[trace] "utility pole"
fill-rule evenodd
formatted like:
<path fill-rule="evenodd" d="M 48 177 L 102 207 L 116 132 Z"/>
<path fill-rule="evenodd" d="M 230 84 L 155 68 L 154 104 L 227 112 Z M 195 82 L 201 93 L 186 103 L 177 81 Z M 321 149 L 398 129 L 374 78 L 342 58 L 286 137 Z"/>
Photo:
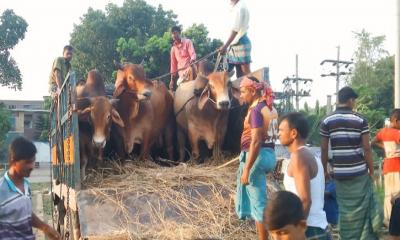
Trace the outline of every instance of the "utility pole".
<path fill-rule="evenodd" d="M 296 97 L 295 95 L 296 101 L 296 111 L 299 111 L 299 94 L 298 96 L 299 88 L 299 81 L 296 81 Z M 296 60 L 295 58 L 296 66 L 296 74 L 295 78 L 297 79 L 299 78 L 298 73 L 298 54 L 296 54 Z"/>
<path fill-rule="evenodd" d="M 298 59 L 298 55 L 296 53 L 296 64 L 295 75 L 292 77 L 287 77 L 283 80 L 284 88 L 281 98 L 286 100 L 287 109 L 290 111 L 291 109 L 293 98 L 294 96 L 296 104 L 295 107 L 296 111 L 299 111 L 300 107 L 299 106 L 299 102 L 301 97 L 306 97 L 310 96 L 310 86 L 306 84 L 308 83 L 312 83 L 313 80 L 308 78 L 303 78 L 299 77 Z M 295 84 L 294 89 L 293 88 L 293 84 Z"/>
<path fill-rule="evenodd" d="M 396 0 L 397 10 L 397 22 L 396 26 L 397 30 L 396 49 L 395 60 L 395 64 L 394 93 L 394 104 L 395 108 L 400 108 L 400 0 Z"/>
<path fill-rule="evenodd" d="M 340 70 L 340 65 L 338 64 L 336 64 L 336 95 L 338 94 L 340 83 L 340 76 L 339 78 Z M 339 63 L 340 59 L 340 46 L 337 46 L 337 63 Z M 338 96 L 336 99 L 336 103 L 338 103 Z"/>
<path fill-rule="evenodd" d="M 350 75 L 351 73 L 351 69 L 348 67 L 354 63 L 352 61 L 348 61 L 340 60 L 340 46 L 337 46 L 337 58 L 336 60 L 326 59 L 321 62 L 320 65 L 324 65 L 326 63 L 330 63 L 333 65 L 332 66 L 336 67 L 336 74 L 335 72 L 331 72 L 327 74 L 321 74 L 321 77 L 336 77 L 336 104 L 338 104 L 338 93 L 340 85 L 340 76 L 346 75 Z M 349 71 L 340 71 L 341 66 L 344 66 Z"/>

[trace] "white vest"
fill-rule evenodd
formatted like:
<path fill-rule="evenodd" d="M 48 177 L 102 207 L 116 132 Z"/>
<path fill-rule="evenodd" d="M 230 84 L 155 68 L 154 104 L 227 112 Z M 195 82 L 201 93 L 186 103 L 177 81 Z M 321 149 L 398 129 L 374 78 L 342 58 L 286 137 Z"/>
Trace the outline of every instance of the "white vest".
<path fill-rule="evenodd" d="M 328 224 L 325 211 L 323 210 L 324 206 L 325 177 L 323 168 L 322 163 L 319 156 L 314 156 L 318 167 L 318 171 L 316 176 L 310 181 L 311 205 L 309 213 L 307 220 L 307 226 L 318 227 L 325 230 Z M 284 176 L 284 186 L 286 190 L 298 195 L 295 184 L 294 178 L 289 176 L 286 169 Z M 298 149 L 306 148 L 305 146 Z"/>

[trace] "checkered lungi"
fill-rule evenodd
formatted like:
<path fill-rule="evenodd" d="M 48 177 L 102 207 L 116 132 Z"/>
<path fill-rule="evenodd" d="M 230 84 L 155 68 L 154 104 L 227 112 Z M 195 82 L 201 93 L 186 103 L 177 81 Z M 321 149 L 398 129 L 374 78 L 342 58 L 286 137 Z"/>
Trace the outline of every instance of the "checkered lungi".
<path fill-rule="evenodd" d="M 227 53 L 227 55 L 228 63 L 231 64 L 236 65 L 247 64 L 251 63 L 251 43 L 249 39 L 246 34 L 244 36 L 240 38 L 238 43 L 230 46 L 230 48 Z"/>

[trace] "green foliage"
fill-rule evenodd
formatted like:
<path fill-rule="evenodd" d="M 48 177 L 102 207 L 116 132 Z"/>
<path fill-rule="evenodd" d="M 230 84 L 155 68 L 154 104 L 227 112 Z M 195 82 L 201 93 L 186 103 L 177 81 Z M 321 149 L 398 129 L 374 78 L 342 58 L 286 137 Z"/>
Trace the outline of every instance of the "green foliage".
<path fill-rule="evenodd" d="M 326 107 L 319 108 L 319 102 L 317 99 L 315 107 L 312 109 L 309 108 L 307 103 L 306 105 L 305 103 L 304 110 L 301 111 L 305 116 L 309 125 L 309 135 L 307 141 L 309 144 L 318 146 L 320 143 L 319 125 L 322 120 L 326 115 Z"/>
<path fill-rule="evenodd" d="M 28 24 L 22 17 L 18 16 L 11 10 L 5 10 L 0 17 L 0 82 L 0 86 L 6 86 L 10 88 L 15 89 L 21 90 L 22 86 L 21 72 L 20 71 L 15 60 L 11 57 L 10 52 L 14 47 L 20 40 L 24 39 Z"/>
<path fill-rule="evenodd" d="M 7 133 L 11 130 L 11 121 L 10 123 L 11 114 L 10 112 L 3 103 L 0 103 L 0 149 L 4 147 L 4 144 L 7 137 Z"/>
<path fill-rule="evenodd" d="M 113 60 L 119 61 L 121 60 L 139 63 L 143 60 L 147 61 L 145 49 L 150 38 L 156 46 L 158 42 L 151 38 L 155 36 L 162 38 L 165 32 L 176 23 L 176 16 L 170 11 L 166 11 L 160 6 L 157 8 L 147 4 L 144 0 L 126 0 L 121 8 L 114 4 L 110 4 L 106 7 L 106 11 L 89 9 L 87 13 L 83 16 L 79 25 L 75 25 L 73 33 L 71 35 L 71 43 L 77 50 L 72 62 L 73 67 L 77 73 L 79 78 L 85 78 L 87 72 L 91 69 L 96 68 L 105 76 L 106 82 L 113 82 L 113 75 L 114 69 Z"/>
<path fill-rule="evenodd" d="M 211 39 L 207 37 L 209 33 L 207 29 L 204 25 L 205 24 L 193 24 L 193 25 L 186 29 L 183 33 L 184 37 L 191 39 L 195 47 L 197 58 L 200 58 L 215 50 L 219 47 L 222 46 L 223 42 L 221 40 L 217 39 Z"/>
<path fill-rule="evenodd" d="M 50 114 L 41 114 L 43 115 L 39 115 L 35 124 L 35 127 L 40 133 L 36 138 L 35 140 L 39 141 L 46 142 L 50 139 L 48 139 L 50 128 Z M 50 110 L 51 106 L 51 97 L 44 97 L 44 109 L 46 110 Z"/>
<path fill-rule="evenodd" d="M 359 45 L 354 55 L 356 60 L 355 63 L 354 71 L 350 79 L 351 86 L 355 89 L 359 96 L 357 102 L 356 111 L 362 114 L 368 119 L 372 137 L 376 134 L 377 130 L 383 127 L 384 118 L 388 116 L 393 108 L 393 92 L 394 70 L 394 56 L 388 56 L 387 51 L 383 49 L 383 45 L 385 38 L 384 36 L 373 36 L 364 30 L 359 33 L 355 33 Z"/>
<path fill-rule="evenodd" d="M 169 72 L 171 40 L 170 28 L 178 24 L 176 15 L 171 11 L 164 10 L 161 5 L 154 7 L 141 0 L 126 0 L 120 8 L 114 4 L 110 4 L 106 7 L 106 11 L 89 9 L 87 13 L 81 18 L 81 23 L 74 26 L 74 30 L 71 36 L 71 43 L 76 49 L 72 64 L 79 78 L 85 78 L 87 72 L 91 69 L 96 68 L 105 76 L 106 82 L 110 83 L 114 82 L 114 69 L 113 60 L 124 62 L 143 63 L 148 77 L 152 78 Z M 198 58 L 214 50 L 222 44 L 221 40 L 210 39 L 206 28 L 203 24 L 197 25 L 195 24 L 184 31 L 183 35 L 193 41 Z"/>

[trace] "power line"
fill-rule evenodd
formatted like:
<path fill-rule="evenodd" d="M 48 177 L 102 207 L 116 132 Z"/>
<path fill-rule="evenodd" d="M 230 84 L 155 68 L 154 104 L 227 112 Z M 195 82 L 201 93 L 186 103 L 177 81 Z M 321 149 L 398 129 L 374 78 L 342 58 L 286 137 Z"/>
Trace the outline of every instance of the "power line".
<path fill-rule="evenodd" d="M 340 46 L 337 46 L 337 60 L 327 59 L 324 60 L 319 64 L 322 65 L 331 63 L 333 67 L 336 67 L 336 72 L 331 72 L 327 74 L 321 74 L 321 77 L 336 77 L 336 96 L 337 96 L 339 90 L 340 80 L 340 76 L 349 75 L 351 74 L 351 70 L 353 70 L 349 67 L 354 64 L 352 61 L 348 61 L 340 60 Z M 340 71 L 341 67 L 343 67 L 348 70 L 346 71 Z M 338 97 L 336 97 L 336 102 L 337 104 L 338 102 Z"/>

